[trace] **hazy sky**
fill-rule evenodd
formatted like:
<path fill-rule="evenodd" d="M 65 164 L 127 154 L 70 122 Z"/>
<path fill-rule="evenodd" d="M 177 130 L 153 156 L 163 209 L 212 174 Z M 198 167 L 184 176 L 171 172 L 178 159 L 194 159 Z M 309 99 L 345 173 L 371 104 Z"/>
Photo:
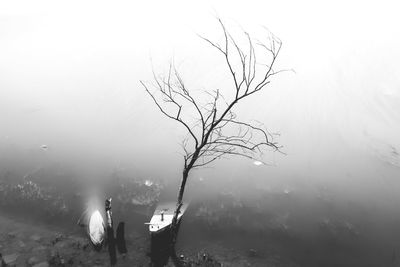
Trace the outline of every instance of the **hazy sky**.
<path fill-rule="evenodd" d="M 212 49 L 197 37 L 198 33 L 220 41 L 221 33 L 215 16 L 221 17 L 233 33 L 240 33 L 241 28 L 263 39 L 263 25 L 283 40 L 283 48 L 278 63 L 281 68 L 293 68 L 297 73 L 285 73 L 275 78 L 267 90 L 254 100 L 254 105 L 243 107 L 245 116 L 263 121 L 269 128 L 282 134 L 280 141 L 288 154 L 285 161 L 293 162 L 315 153 L 329 155 L 329 149 L 350 147 L 396 165 L 400 163 L 396 154 L 400 149 L 400 69 L 397 65 L 400 60 L 400 20 L 396 1 L 142 1 L 0 1 L 0 145 L 16 143 L 22 149 L 33 149 L 45 144 L 55 151 L 68 151 L 75 155 L 81 154 L 110 156 L 111 160 L 117 162 L 122 158 L 130 157 L 141 163 L 149 162 L 152 157 L 163 159 L 176 156 L 176 164 L 180 167 L 179 145 L 182 129 L 161 116 L 140 85 L 139 80 L 151 80 L 151 58 L 156 68 L 162 70 L 172 57 L 184 72 L 184 78 L 200 88 L 208 87 L 228 79 L 221 70 L 223 63 Z"/>

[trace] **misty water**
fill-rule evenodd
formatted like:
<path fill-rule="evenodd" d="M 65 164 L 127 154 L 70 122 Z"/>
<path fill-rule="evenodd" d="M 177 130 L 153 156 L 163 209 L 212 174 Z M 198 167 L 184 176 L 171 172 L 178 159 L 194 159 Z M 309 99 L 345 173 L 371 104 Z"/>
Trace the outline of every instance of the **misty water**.
<path fill-rule="evenodd" d="M 382 160 L 372 155 L 361 154 L 354 150 L 337 148 L 331 151 L 331 156 L 322 159 L 324 153 L 316 151 L 312 161 L 305 167 L 284 169 L 290 160 L 289 155 L 279 157 L 280 166 L 258 166 L 251 161 L 235 159 L 223 160 L 211 168 L 195 170 L 191 175 L 185 198 L 190 204 L 182 222 L 177 247 L 178 252 L 189 255 L 206 251 L 213 254 L 239 255 L 255 265 L 274 262 L 279 266 L 397 266 L 399 262 L 400 215 L 398 209 L 399 168 L 391 162 Z M 175 200 L 179 177 L 164 177 L 162 169 L 157 169 L 158 176 L 148 177 L 145 167 L 113 166 L 105 162 L 58 160 L 56 156 L 49 157 L 51 151 L 41 147 L 30 150 L 24 150 L 15 145 L 2 146 L 1 176 L 2 194 L 1 211 L 3 215 L 38 224 L 83 234 L 75 222 L 86 207 L 91 205 L 102 210 L 104 197 L 113 196 L 114 222 L 125 221 L 127 235 L 133 233 L 138 236 L 149 238 L 149 233 L 145 222 L 149 221 L 157 203 Z M 16 203 L 6 202 L 11 197 L 5 193 L 4 185 L 22 183 L 30 180 L 42 188 L 42 194 L 47 188 L 53 206 L 28 197 Z M 63 204 L 56 204 L 55 195 L 62 198 Z M 397 155 L 392 152 L 392 160 L 398 160 Z M 137 190 L 140 186 L 146 190 Z"/>

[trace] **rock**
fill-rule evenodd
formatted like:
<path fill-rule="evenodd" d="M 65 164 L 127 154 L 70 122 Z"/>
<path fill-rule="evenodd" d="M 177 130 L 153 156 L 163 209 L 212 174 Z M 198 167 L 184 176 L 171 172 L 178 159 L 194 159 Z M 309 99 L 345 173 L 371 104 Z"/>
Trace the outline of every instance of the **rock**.
<path fill-rule="evenodd" d="M 15 238 L 17 234 L 15 231 L 13 232 L 11 232 L 6 235 L 10 238 Z"/>
<path fill-rule="evenodd" d="M 62 234 L 58 233 L 52 241 L 52 243 L 53 245 L 62 240 L 66 238 L 66 236 Z"/>
<path fill-rule="evenodd" d="M 57 266 L 61 265 L 61 260 L 62 258 L 57 251 L 53 250 L 50 253 L 49 262 L 51 266 Z"/>
<path fill-rule="evenodd" d="M 46 247 L 41 245 L 39 246 L 35 246 L 32 250 L 33 253 L 39 253 L 47 249 L 46 248 Z"/>
<path fill-rule="evenodd" d="M 27 260 L 28 265 L 34 265 L 38 263 L 39 261 L 40 260 L 36 257 L 34 256 L 30 258 L 29 257 L 28 262 Z"/>
<path fill-rule="evenodd" d="M 220 260 L 218 260 L 211 255 L 207 253 L 203 253 L 203 254 L 198 253 L 196 256 L 188 256 L 180 255 L 180 260 L 184 267 L 196 266 L 209 267 L 220 267 L 224 266 Z M 171 265 L 166 265 L 169 266 L 173 266 Z M 241 265 L 236 265 L 239 266 L 243 266 Z M 231 265 L 227 265 L 225 266 L 229 266 Z"/>
<path fill-rule="evenodd" d="M 248 255 L 251 257 L 256 257 L 258 254 L 257 250 L 253 249 L 251 249 L 248 251 Z"/>
<path fill-rule="evenodd" d="M 7 266 L 8 265 L 13 265 L 17 259 L 18 258 L 18 254 L 14 253 L 12 254 L 11 254 L 3 256 L 3 259 Z"/>
<path fill-rule="evenodd" d="M 39 234 L 35 234 L 31 236 L 30 239 L 36 242 L 38 242 L 42 239 L 41 236 L 37 235 Z"/>
<path fill-rule="evenodd" d="M 74 262 L 73 258 L 70 258 L 67 263 L 69 264 L 67 265 L 73 266 Z"/>
<path fill-rule="evenodd" d="M 50 266 L 48 262 L 47 261 L 43 261 L 43 262 L 38 263 L 32 266 L 33 267 L 49 267 Z"/>
<path fill-rule="evenodd" d="M 58 253 L 57 252 L 56 250 L 52 249 L 50 252 L 50 256 L 51 258 L 56 257 Z"/>
<path fill-rule="evenodd" d="M 26 247 L 25 243 L 22 241 L 18 241 L 18 243 L 19 247 L 23 248 Z"/>
<path fill-rule="evenodd" d="M 90 244 L 88 240 L 85 238 L 79 237 L 75 237 L 71 236 L 70 239 L 72 239 L 72 245 L 76 248 L 85 250 Z"/>
<path fill-rule="evenodd" d="M 53 246 L 57 249 L 63 249 L 67 247 L 68 245 L 68 241 L 64 240 L 66 241 L 60 241 L 58 242 Z"/>

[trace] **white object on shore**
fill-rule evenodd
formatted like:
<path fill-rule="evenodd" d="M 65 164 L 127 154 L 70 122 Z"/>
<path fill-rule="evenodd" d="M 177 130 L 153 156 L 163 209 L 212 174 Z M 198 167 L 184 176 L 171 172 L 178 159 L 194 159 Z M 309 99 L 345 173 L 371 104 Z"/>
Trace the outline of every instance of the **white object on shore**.
<path fill-rule="evenodd" d="M 105 232 L 104 227 L 104 222 L 103 218 L 101 214 L 98 210 L 95 210 L 92 214 L 90 218 L 88 228 L 89 236 L 91 241 L 95 246 L 99 246 L 103 243 L 104 239 Z"/>
<path fill-rule="evenodd" d="M 158 205 L 149 223 L 145 223 L 149 225 L 149 230 L 152 234 L 155 233 L 159 233 L 169 228 L 172 224 L 172 222 L 174 214 L 176 207 L 176 203 L 172 202 L 162 204 Z M 180 220 L 186 210 L 188 205 L 184 203 L 181 208 L 178 217 L 178 221 Z"/>

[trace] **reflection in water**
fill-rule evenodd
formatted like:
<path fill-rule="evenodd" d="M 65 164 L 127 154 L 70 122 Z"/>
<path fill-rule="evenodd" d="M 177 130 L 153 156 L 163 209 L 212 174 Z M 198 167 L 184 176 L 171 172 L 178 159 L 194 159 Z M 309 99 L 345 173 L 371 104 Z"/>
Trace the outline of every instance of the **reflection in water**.
<path fill-rule="evenodd" d="M 151 260 L 152 265 L 156 267 L 165 266 L 168 262 L 171 256 L 172 252 L 171 246 L 172 240 L 172 236 L 170 232 L 171 231 L 163 231 L 163 232 L 156 235 L 152 235 L 151 238 L 151 247 L 149 255 Z"/>
<path fill-rule="evenodd" d="M 123 222 L 119 222 L 118 227 L 117 225 L 116 236 L 117 248 L 120 254 L 122 254 L 123 258 L 125 257 L 128 251 L 127 252 L 125 237 L 125 223 Z"/>
<path fill-rule="evenodd" d="M 163 230 L 159 232 L 155 232 L 151 233 L 151 240 L 150 251 L 149 255 L 151 259 L 152 266 L 159 267 L 164 266 L 168 263 L 171 258 L 172 262 L 177 266 L 181 266 L 182 264 L 179 259 L 176 253 L 175 248 L 172 244 L 173 235 L 170 227 L 168 227 Z M 179 231 L 181 221 L 180 220 L 177 226 Z"/>

